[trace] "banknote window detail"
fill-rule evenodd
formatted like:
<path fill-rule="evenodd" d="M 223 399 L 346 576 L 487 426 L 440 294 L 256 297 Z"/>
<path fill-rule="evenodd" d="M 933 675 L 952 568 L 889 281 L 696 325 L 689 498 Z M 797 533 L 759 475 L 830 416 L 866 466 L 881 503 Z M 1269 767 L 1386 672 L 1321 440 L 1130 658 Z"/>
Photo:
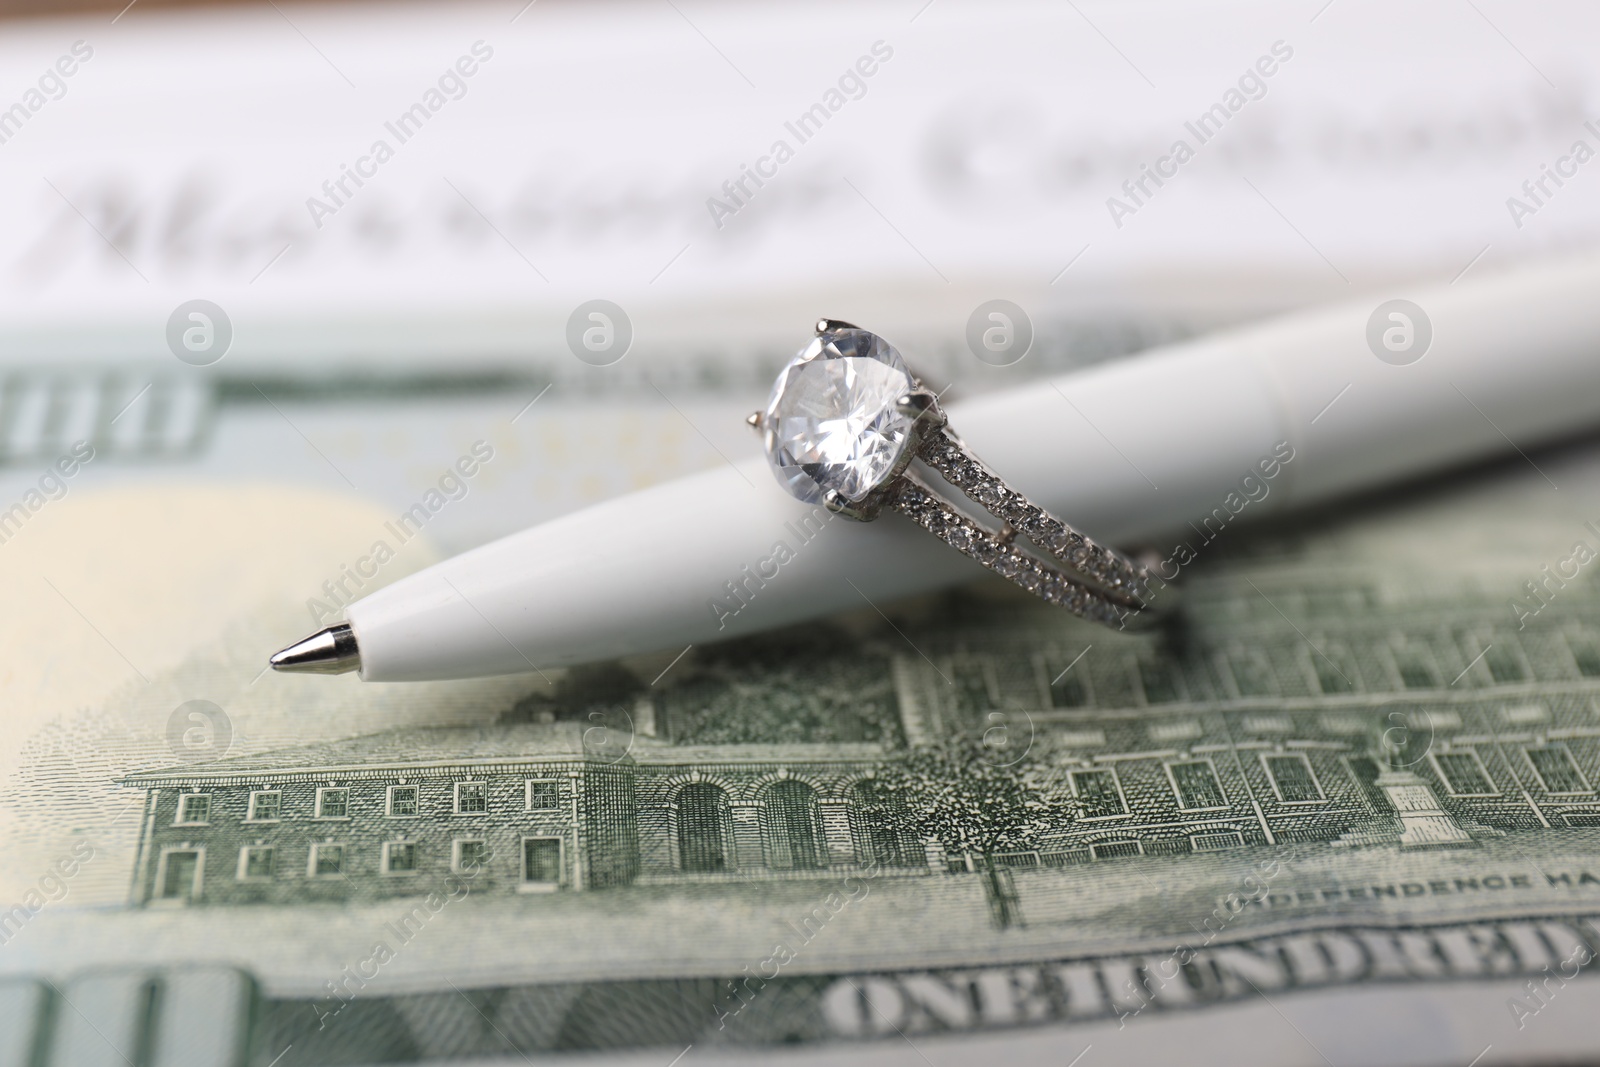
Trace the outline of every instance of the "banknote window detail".
<path fill-rule="evenodd" d="M 383 869 L 386 874 L 402 874 L 415 872 L 417 864 L 417 846 L 413 841 L 392 841 L 384 844 Z"/>
<path fill-rule="evenodd" d="M 559 783 L 554 780 L 528 780 L 526 784 L 526 807 L 528 811 L 551 811 L 558 810 L 560 806 L 560 796 Z"/>
<path fill-rule="evenodd" d="M 414 817 L 418 815 L 418 787 L 414 785 L 391 785 L 387 791 L 387 812 L 390 817 Z"/>
<path fill-rule="evenodd" d="M 1142 855 L 1144 850 L 1141 842 L 1137 840 L 1120 840 L 1094 843 L 1090 847 L 1092 857 L 1097 860 Z"/>
<path fill-rule="evenodd" d="M 1196 810 L 1225 807 L 1228 802 L 1214 768 L 1209 760 L 1195 760 L 1168 764 L 1167 768 L 1180 808 L 1187 810 Z"/>
<path fill-rule="evenodd" d="M 972 660 L 958 660 L 951 665 L 957 705 L 960 711 L 974 717 L 998 705 L 998 694 L 993 671 L 989 663 Z"/>
<path fill-rule="evenodd" d="M 166 900 L 189 900 L 200 896 L 204 849 L 172 849 L 162 853 L 158 873 L 158 898 Z"/>
<path fill-rule="evenodd" d="M 1355 692 L 1357 675 L 1349 656 L 1337 647 L 1318 642 L 1316 650 L 1309 653 L 1318 688 L 1323 694 L 1335 695 Z"/>
<path fill-rule="evenodd" d="M 1579 769 L 1570 752 L 1562 745 L 1525 749 L 1526 754 L 1546 792 L 1554 794 L 1570 794 L 1591 792 L 1590 786 Z"/>
<path fill-rule="evenodd" d="M 1238 831 L 1222 831 L 1210 833 L 1193 835 L 1190 839 L 1192 850 L 1196 852 L 1206 852 L 1223 851 L 1244 846 L 1243 834 Z"/>
<path fill-rule="evenodd" d="M 815 869 L 825 865 L 821 848 L 823 840 L 815 791 L 806 783 L 793 779 L 784 779 L 768 787 L 763 798 L 762 821 L 768 862 L 774 869 Z"/>
<path fill-rule="evenodd" d="M 1074 708 L 1087 706 L 1091 700 L 1087 675 L 1088 668 L 1081 662 L 1088 649 L 1070 655 L 1040 656 L 1038 663 L 1047 703 L 1050 708 Z"/>
<path fill-rule="evenodd" d="M 1235 690 L 1240 698 L 1266 697 L 1278 695 L 1277 687 L 1271 667 L 1265 656 L 1257 649 L 1237 649 L 1229 656 L 1228 663 Z"/>
<path fill-rule="evenodd" d="M 1181 676 L 1173 663 L 1167 660 L 1148 660 L 1140 659 L 1137 666 L 1137 673 L 1146 704 L 1172 703 L 1182 701 L 1185 695 Z"/>
<path fill-rule="evenodd" d="M 1437 688 L 1439 684 L 1438 676 L 1428 656 L 1420 650 L 1407 648 L 1395 652 L 1396 669 L 1403 687 L 1407 689 L 1419 690 Z"/>
<path fill-rule="evenodd" d="M 1057 868 L 1078 865 L 1089 862 L 1092 858 L 1088 846 L 1079 847 L 1041 853 L 1041 862 L 1043 866 Z"/>
<path fill-rule="evenodd" d="M 179 798 L 176 823 L 188 825 L 202 825 L 209 823 L 210 805 L 210 796 L 206 794 L 186 794 Z"/>
<path fill-rule="evenodd" d="M 316 803 L 316 817 L 326 819 L 343 819 L 349 817 L 349 789 L 342 787 L 324 787 L 318 789 Z"/>
<path fill-rule="evenodd" d="M 1028 851 L 1013 851 L 996 853 L 993 858 L 996 866 L 1005 867 L 1038 867 L 1042 865 L 1039 852 L 1030 850 Z"/>
<path fill-rule="evenodd" d="M 689 872 L 716 872 L 726 869 L 728 856 L 729 805 L 726 793 L 722 788 L 711 783 L 701 782 L 685 786 L 677 796 L 677 832 L 680 868 Z"/>
<path fill-rule="evenodd" d="M 272 878 L 275 867 L 275 849 L 271 846 L 248 846 L 241 849 L 238 876 L 240 880 L 266 880 Z"/>
<path fill-rule="evenodd" d="M 1455 796 L 1490 796 L 1498 793 L 1477 754 L 1471 750 L 1447 753 L 1438 753 L 1431 755 L 1435 765 L 1448 790 Z"/>
<path fill-rule="evenodd" d="M 257 791 L 250 794 L 247 820 L 261 822 L 279 821 L 281 813 L 281 791 Z"/>
<path fill-rule="evenodd" d="M 483 814 L 487 812 L 488 804 L 488 783 L 481 781 L 465 781 L 455 783 L 455 814 Z"/>
<path fill-rule="evenodd" d="M 888 866 L 911 866 L 926 862 L 916 837 L 903 829 L 907 818 L 906 806 L 902 795 L 870 778 L 858 782 L 852 787 L 850 815 L 858 863 Z"/>
<path fill-rule="evenodd" d="M 1073 708 L 1085 706 L 1089 701 L 1087 689 L 1082 677 L 1070 673 L 1059 676 L 1059 680 L 1050 685 L 1050 705 L 1055 708 Z"/>
<path fill-rule="evenodd" d="M 1569 638 L 1568 646 L 1580 676 L 1587 678 L 1600 677 L 1600 642 L 1592 638 L 1578 636 Z"/>
<path fill-rule="evenodd" d="M 560 838 L 546 837 L 532 837 L 523 839 L 522 883 L 533 886 L 558 886 L 562 880 L 562 842 Z"/>
<path fill-rule="evenodd" d="M 1114 770 L 1109 769 L 1071 771 L 1069 777 L 1073 793 L 1078 803 L 1080 817 L 1084 819 L 1111 818 L 1127 814 L 1127 806 Z"/>
<path fill-rule="evenodd" d="M 460 871 L 476 872 L 491 859 L 491 852 L 486 841 L 479 839 L 457 839 L 454 843 L 454 870 Z"/>
<path fill-rule="evenodd" d="M 1516 651 L 1503 641 L 1498 641 L 1489 646 L 1483 657 L 1484 664 L 1495 684 L 1512 684 L 1526 680 L 1527 673 Z"/>
<path fill-rule="evenodd" d="M 1283 803 L 1315 803 L 1326 799 L 1307 757 L 1303 754 L 1289 754 L 1264 756 L 1263 760 L 1275 791 Z"/>
<path fill-rule="evenodd" d="M 342 843 L 315 843 L 311 847 L 309 867 L 312 877 L 336 877 L 345 874 L 346 849 Z"/>

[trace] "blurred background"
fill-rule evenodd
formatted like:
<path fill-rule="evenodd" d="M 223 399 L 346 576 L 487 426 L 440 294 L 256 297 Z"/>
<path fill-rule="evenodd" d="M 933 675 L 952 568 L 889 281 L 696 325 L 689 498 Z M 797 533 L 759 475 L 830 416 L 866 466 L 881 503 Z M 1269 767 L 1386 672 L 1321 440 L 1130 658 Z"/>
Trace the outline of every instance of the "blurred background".
<path fill-rule="evenodd" d="M 1553 184 L 1527 214 L 1507 203 L 1592 131 L 1600 9 L 1581 3 L 1463 2 L 1132 3 L 906 0 L 796 5 L 659 0 L 210 5 L 135 3 L 0 3 L 0 500 L 13 500 L 77 439 L 98 450 L 78 484 L 172 478 L 269 479 L 353 492 L 397 511 L 409 506 L 474 439 L 493 440 L 502 456 L 429 529 L 445 550 L 458 550 L 580 505 L 755 451 L 742 421 L 820 314 L 855 321 L 893 339 L 922 375 L 958 398 L 1295 306 L 1358 295 L 1403 296 L 1415 282 L 1453 279 L 1597 242 L 1600 165 Z M 1002 367 L 975 357 L 966 336 L 976 308 L 998 298 L 1021 307 L 1034 336 L 1024 356 Z M 609 301 L 604 352 L 579 343 L 594 300 Z M 182 347 L 194 307 L 207 307 L 202 351 Z M 1160 162 L 1181 138 L 1195 150 L 1181 165 Z"/>

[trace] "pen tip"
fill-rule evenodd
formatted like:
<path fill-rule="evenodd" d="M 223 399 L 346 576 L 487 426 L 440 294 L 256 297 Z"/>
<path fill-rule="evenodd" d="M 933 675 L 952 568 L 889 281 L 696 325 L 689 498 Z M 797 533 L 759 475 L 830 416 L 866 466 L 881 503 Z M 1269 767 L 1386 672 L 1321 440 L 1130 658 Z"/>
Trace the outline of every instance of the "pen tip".
<path fill-rule="evenodd" d="M 270 657 L 270 665 L 275 670 L 288 673 L 340 674 L 360 669 L 360 654 L 354 633 L 349 624 L 339 624 L 324 629 L 281 650 Z"/>

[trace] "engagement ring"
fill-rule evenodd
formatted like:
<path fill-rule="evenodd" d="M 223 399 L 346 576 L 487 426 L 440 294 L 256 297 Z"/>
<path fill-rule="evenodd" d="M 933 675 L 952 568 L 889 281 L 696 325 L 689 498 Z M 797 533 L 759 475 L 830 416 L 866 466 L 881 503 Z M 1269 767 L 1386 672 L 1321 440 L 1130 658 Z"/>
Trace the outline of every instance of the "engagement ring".
<path fill-rule="evenodd" d="M 816 324 L 816 337 L 779 373 L 766 409 L 749 416 L 748 423 L 764 434 L 766 453 L 778 480 L 792 496 L 854 520 L 873 521 L 886 507 L 903 513 L 954 548 L 1044 600 L 1090 620 L 1121 628 L 1144 628 L 1157 620 L 1153 591 L 1168 586 L 1137 561 L 1097 543 L 1028 500 L 975 457 L 949 427 L 936 395 L 910 372 L 896 349 L 877 335 L 845 322 L 823 319 Z M 1003 524 L 996 531 L 979 524 L 937 491 L 911 465 L 916 458 Z M 1060 564 L 1059 568 L 1018 546 L 1019 534 Z"/>

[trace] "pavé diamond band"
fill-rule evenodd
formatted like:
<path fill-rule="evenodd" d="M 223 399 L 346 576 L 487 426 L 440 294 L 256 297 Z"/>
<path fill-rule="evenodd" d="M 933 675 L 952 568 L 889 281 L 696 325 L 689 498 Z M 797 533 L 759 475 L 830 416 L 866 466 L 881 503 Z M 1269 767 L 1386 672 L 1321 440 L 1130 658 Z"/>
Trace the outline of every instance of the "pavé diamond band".
<path fill-rule="evenodd" d="M 886 507 L 903 513 L 959 551 L 1039 597 L 1087 619 L 1119 628 L 1145 628 L 1159 619 L 1175 602 L 1174 590 L 1138 561 L 1098 544 L 1028 500 L 978 459 L 949 427 L 936 395 L 910 373 L 896 349 L 878 336 L 845 322 L 819 320 L 814 339 L 779 374 L 766 409 L 747 420 L 764 434 L 767 456 L 780 482 L 793 496 L 855 520 L 871 521 Z M 997 532 L 980 525 L 938 492 L 910 463 L 917 458 L 1003 524 Z M 1053 565 L 1015 543 L 1019 534 L 1061 565 Z"/>

